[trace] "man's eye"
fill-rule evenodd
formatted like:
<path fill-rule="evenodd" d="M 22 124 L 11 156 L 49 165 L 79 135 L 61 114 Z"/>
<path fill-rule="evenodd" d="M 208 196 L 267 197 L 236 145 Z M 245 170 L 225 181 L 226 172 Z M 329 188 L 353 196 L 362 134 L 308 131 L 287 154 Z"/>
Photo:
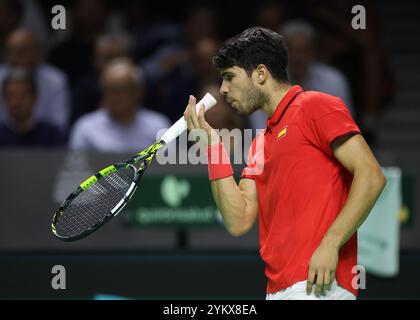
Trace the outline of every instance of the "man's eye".
<path fill-rule="evenodd" d="M 232 75 L 225 75 L 224 78 L 226 81 L 231 81 L 233 77 Z"/>

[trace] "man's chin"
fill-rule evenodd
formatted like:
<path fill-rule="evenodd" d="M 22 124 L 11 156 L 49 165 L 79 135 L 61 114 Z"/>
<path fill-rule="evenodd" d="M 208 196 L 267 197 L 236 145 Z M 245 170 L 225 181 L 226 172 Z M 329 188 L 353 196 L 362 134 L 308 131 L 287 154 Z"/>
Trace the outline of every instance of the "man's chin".
<path fill-rule="evenodd" d="M 248 117 L 249 116 L 254 113 L 257 109 L 256 106 L 255 108 L 244 110 L 246 109 L 236 109 L 237 112 L 242 116 Z"/>

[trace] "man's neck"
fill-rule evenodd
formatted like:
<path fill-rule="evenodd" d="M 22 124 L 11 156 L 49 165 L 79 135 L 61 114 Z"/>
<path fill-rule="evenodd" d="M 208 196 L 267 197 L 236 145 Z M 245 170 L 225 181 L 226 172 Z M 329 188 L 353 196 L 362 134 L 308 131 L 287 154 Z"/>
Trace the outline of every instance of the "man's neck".
<path fill-rule="evenodd" d="M 17 122 L 13 121 L 13 127 L 16 132 L 20 133 L 24 133 L 28 132 L 34 128 L 35 124 L 35 123 L 32 118 L 29 118 L 29 119 Z"/>
<path fill-rule="evenodd" d="M 268 93 L 268 97 L 267 101 L 261 108 L 261 110 L 265 112 L 270 118 L 276 109 L 279 103 L 283 98 L 291 87 L 291 84 L 287 83 L 283 83 L 273 86 L 273 88 Z"/>
<path fill-rule="evenodd" d="M 133 123 L 135 119 L 135 111 L 134 113 L 125 115 L 126 116 L 121 116 L 117 118 L 114 118 L 115 121 L 119 123 L 122 127 L 130 127 Z"/>

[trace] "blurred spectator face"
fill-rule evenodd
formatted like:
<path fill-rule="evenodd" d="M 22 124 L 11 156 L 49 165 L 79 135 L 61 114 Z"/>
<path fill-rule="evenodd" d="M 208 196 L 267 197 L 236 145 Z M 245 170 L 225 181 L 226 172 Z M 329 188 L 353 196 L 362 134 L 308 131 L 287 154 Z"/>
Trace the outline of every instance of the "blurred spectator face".
<path fill-rule="evenodd" d="M 293 35 L 286 37 L 287 44 L 289 52 L 289 62 L 288 67 L 289 71 L 294 79 L 301 79 L 305 78 L 308 71 L 309 65 L 312 59 L 312 51 L 311 42 L 309 38 L 306 34 L 298 33 Z"/>
<path fill-rule="evenodd" d="M 30 84 L 26 82 L 22 81 L 10 81 L 5 85 L 4 92 L 4 96 L 6 108 L 11 118 L 17 123 L 21 123 L 29 120 L 32 116 L 33 107 L 36 101 L 36 97 Z"/>
<path fill-rule="evenodd" d="M 119 57 L 123 57 L 127 54 L 126 50 L 121 42 L 116 39 L 106 39 L 102 40 L 98 40 L 95 49 L 95 65 L 98 71 L 103 70 L 106 65 L 112 60 Z"/>
<path fill-rule="evenodd" d="M 20 21 L 22 12 L 21 11 L 22 9 L 18 1 L 12 0 L 0 0 L 0 40 L 3 41 L 18 25 Z"/>
<path fill-rule="evenodd" d="M 284 10 L 281 4 L 277 3 L 271 3 L 261 7 L 258 11 L 256 21 L 258 26 L 270 29 L 274 31 L 278 31 L 279 27 L 282 25 L 284 17 Z"/>
<path fill-rule="evenodd" d="M 136 73 L 135 66 L 128 62 L 124 62 L 112 63 L 105 67 L 103 75 L 103 79 L 104 103 L 112 117 L 116 120 L 122 122 L 128 119 L 131 119 L 136 111 L 140 98 L 139 86 L 140 86 Z"/>
<path fill-rule="evenodd" d="M 217 80 L 218 76 L 217 70 L 212 62 L 212 57 L 216 52 L 219 46 L 218 41 L 214 38 L 206 38 L 199 40 L 194 49 L 194 54 L 193 58 L 195 71 L 199 77 L 204 79 L 206 78 L 210 78 L 213 80 Z"/>
<path fill-rule="evenodd" d="M 107 13 L 103 1 L 99 0 L 79 0 L 75 2 L 72 14 L 73 16 L 75 29 L 81 33 L 96 33 L 101 31 L 104 27 L 106 20 Z"/>
<path fill-rule="evenodd" d="M 33 34 L 29 31 L 22 29 L 18 29 L 12 33 L 9 37 L 7 41 L 7 62 L 13 67 L 18 67 L 28 69 L 34 69 L 39 62 L 41 54 L 40 49 L 40 45 Z"/>
<path fill-rule="evenodd" d="M 190 43 L 194 44 L 198 42 L 199 40 L 204 38 L 211 37 L 215 34 L 215 19 L 213 13 L 209 8 L 203 6 L 201 7 L 197 7 L 192 10 L 187 20 L 186 25 L 186 34 L 188 39 Z"/>

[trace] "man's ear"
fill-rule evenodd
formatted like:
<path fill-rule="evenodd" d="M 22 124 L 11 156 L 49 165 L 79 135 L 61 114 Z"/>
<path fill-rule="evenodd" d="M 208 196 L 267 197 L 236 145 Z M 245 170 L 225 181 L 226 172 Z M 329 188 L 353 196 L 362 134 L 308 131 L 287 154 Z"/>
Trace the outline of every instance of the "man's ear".
<path fill-rule="evenodd" d="M 261 85 L 264 84 L 268 77 L 268 71 L 267 67 L 263 64 L 259 64 L 255 70 L 254 70 L 256 78 L 256 82 Z"/>

